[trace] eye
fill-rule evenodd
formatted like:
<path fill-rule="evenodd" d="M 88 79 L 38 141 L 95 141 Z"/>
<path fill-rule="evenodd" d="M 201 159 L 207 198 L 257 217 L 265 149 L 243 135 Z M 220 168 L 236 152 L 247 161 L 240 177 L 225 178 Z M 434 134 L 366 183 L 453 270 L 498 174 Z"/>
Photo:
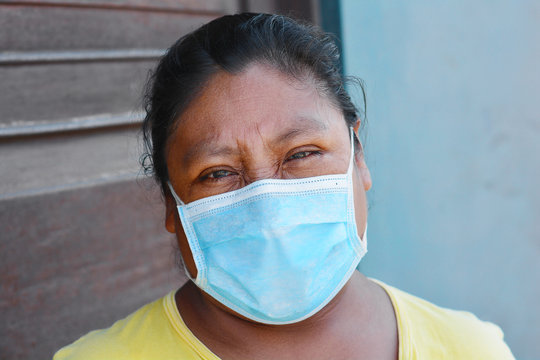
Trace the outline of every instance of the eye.
<path fill-rule="evenodd" d="M 207 179 L 212 179 L 214 180 L 226 177 L 234 174 L 233 173 L 233 172 L 226 170 L 216 170 L 218 171 L 214 171 L 203 177 Z"/>
<path fill-rule="evenodd" d="M 222 181 L 233 176 L 237 174 L 237 172 L 226 169 L 220 168 L 216 169 L 216 168 L 204 170 L 199 176 L 198 179 L 199 182 L 217 182 Z"/>
<path fill-rule="evenodd" d="M 287 157 L 287 161 L 292 160 L 296 160 L 305 158 L 309 157 L 313 155 L 320 155 L 321 152 L 319 151 L 301 151 L 296 153 L 295 153 L 288 158 Z"/>

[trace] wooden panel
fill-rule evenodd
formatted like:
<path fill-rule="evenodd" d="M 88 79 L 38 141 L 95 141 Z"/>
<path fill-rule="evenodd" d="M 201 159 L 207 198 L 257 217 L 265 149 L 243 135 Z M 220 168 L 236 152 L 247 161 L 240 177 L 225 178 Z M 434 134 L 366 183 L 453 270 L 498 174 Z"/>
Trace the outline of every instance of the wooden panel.
<path fill-rule="evenodd" d="M 44 137 L 31 137 L 9 141 L 5 140 L 0 145 L 0 199 L 9 198 L 50 191 L 57 191 L 67 187 L 79 187 L 118 178 L 136 178 L 140 172 L 138 158 L 140 151 L 137 137 L 138 128 L 124 129 L 120 128 L 107 131 L 95 131 L 87 133 L 77 133 Z"/>
<path fill-rule="evenodd" d="M 108 62 L 64 64 L 52 64 L 25 66 L 8 66 L 0 67 L 0 94 L 0 106 L 3 110 L 0 120 L 0 126 L 14 123 L 55 121 L 59 119 L 103 113 L 115 113 L 139 110 L 140 108 L 143 85 L 150 69 L 154 67 L 154 61 L 138 61 L 136 62 Z"/>
<path fill-rule="evenodd" d="M 2 28 L 0 35 L 0 48 L 4 51 L 38 51 L 91 49 L 166 48 L 180 36 L 217 16 L 217 14 L 188 14 L 173 12 L 153 12 L 112 10 L 104 8 L 89 8 L 0 5 L 0 24 Z"/>
<path fill-rule="evenodd" d="M 319 0 L 297 0 L 293 1 L 287 0 L 244 0 L 242 3 L 243 11 L 274 13 L 286 15 L 317 23 L 317 16 L 315 16 L 318 8 L 317 4 Z"/>
<path fill-rule="evenodd" d="M 39 51 L 35 52 L 31 51 L 22 51 L 0 52 L 0 66 L 13 65 L 45 64 L 62 63 L 69 63 L 82 62 L 86 63 L 100 61 L 135 61 L 148 60 L 155 61 L 166 52 L 162 49 L 123 49 L 121 50 L 88 50 L 66 51 Z"/>
<path fill-rule="evenodd" d="M 242 3 L 243 9 L 241 10 L 245 11 L 254 12 L 273 13 L 275 11 L 276 3 L 275 5 L 276 0 L 243 0 Z"/>
<path fill-rule="evenodd" d="M 138 126 L 144 117 L 144 111 L 136 112 L 131 111 L 126 113 L 106 114 L 100 114 L 82 117 L 78 117 L 67 119 L 61 119 L 57 121 L 47 121 L 31 122 L 27 121 L 19 123 L 10 124 L 9 126 L 4 126 L 0 125 L 0 138 L 9 139 L 18 136 L 44 135 L 70 131 L 78 131 L 92 129 L 98 129 L 118 127 Z"/>
<path fill-rule="evenodd" d="M 203 1 L 199 0 L 109 0 L 105 1 L 89 0 L 3 0 L 4 4 L 9 3 L 16 4 L 52 6 L 63 6 L 103 8 L 114 9 L 127 9 L 143 11 L 157 11 L 161 10 L 165 11 L 198 12 L 233 12 L 237 10 L 238 6 L 236 1 L 232 0 L 207 0 Z"/>
<path fill-rule="evenodd" d="M 313 4 L 318 1 L 312 0 L 297 0 L 293 1 L 283 0 L 275 0 L 275 4 L 277 12 L 283 14 L 291 16 L 308 21 L 317 21 L 316 16 L 314 16 L 316 6 Z"/>
<path fill-rule="evenodd" d="M 0 330 L 0 357 L 4 359 L 50 359 L 53 352 L 93 329 L 110 326 L 112 322 L 126 315 L 145 303 L 153 300 L 180 286 L 186 280 L 182 272 L 175 267 L 173 241 L 163 226 L 163 210 L 159 196 L 145 181 L 138 183 L 129 181 L 56 193 L 0 201 L 0 223 L 2 227 L 2 238 L 0 244 L 0 316 L 2 323 Z"/>

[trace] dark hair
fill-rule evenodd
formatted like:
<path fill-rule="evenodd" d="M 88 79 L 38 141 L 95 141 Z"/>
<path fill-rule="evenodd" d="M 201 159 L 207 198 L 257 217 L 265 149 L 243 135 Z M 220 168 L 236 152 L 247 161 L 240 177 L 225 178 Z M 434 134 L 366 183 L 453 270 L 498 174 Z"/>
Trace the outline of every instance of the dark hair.
<path fill-rule="evenodd" d="M 346 122 L 351 126 L 357 121 L 357 110 L 344 87 L 344 79 L 340 71 L 339 52 L 331 36 L 312 25 L 301 23 L 286 16 L 266 14 L 242 13 L 242 14 L 223 16 L 208 23 L 181 38 L 172 45 L 161 59 L 147 84 L 144 105 L 147 114 L 142 125 L 143 138 L 146 150 L 140 160 L 146 174 L 155 176 L 165 194 L 168 172 L 166 164 L 166 144 L 178 118 L 216 72 L 221 71 L 237 74 L 251 64 L 258 63 L 268 65 L 288 75 L 304 81 L 313 81 L 318 90 L 342 110 Z"/>

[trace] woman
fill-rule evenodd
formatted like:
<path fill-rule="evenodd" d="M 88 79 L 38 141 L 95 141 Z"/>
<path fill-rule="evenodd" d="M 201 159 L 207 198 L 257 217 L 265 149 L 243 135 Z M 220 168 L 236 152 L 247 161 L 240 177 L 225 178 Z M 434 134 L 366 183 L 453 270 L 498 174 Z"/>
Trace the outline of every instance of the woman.
<path fill-rule="evenodd" d="M 165 228 L 176 236 L 187 274 L 191 280 L 180 289 L 144 307 L 107 329 L 92 332 L 57 353 L 55 359 L 478 359 L 513 359 L 498 326 L 478 320 L 473 314 L 444 309 L 367 277 L 354 270 L 366 252 L 367 209 L 365 193 L 372 185 L 357 136 L 360 120 L 337 67 L 338 53 L 332 41 L 317 29 L 281 16 L 262 14 L 242 14 L 216 19 L 177 41 L 160 61 L 151 83 L 143 128 L 153 172 L 162 189 L 166 203 Z"/>

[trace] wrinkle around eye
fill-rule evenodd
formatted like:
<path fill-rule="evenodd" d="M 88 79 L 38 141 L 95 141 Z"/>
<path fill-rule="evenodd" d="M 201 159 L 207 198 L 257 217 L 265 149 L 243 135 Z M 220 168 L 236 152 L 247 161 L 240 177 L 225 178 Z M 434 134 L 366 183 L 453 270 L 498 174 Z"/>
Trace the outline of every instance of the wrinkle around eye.
<path fill-rule="evenodd" d="M 306 150 L 304 151 L 300 151 L 293 154 L 287 158 L 287 161 L 296 160 L 306 159 L 306 158 L 317 155 L 321 155 L 322 154 L 321 151 L 317 150 Z"/>
<path fill-rule="evenodd" d="M 243 182 L 241 177 L 238 173 L 228 170 L 224 170 L 231 174 L 220 177 L 210 177 L 210 175 L 216 172 L 223 171 L 221 170 L 208 172 L 195 180 L 190 187 L 190 194 L 195 200 L 235 190 L 241 187 Z"/>
<path fill-rule="evenodd" d="M 219 182 L 223 182 L 231 180 L 236 177 L 238 173 L 234 171 L 226 169 L 220 169 L 212 171 L 204 172 L 203 173 L 203 174 L 199 176 L 198 181 L 199 182 L 205 183 Z"/>
<path fill-rule="evenodd" d="M 313 160 L 322 156 L 324 152 L 319 149 L 315 149 L 311 150 L 307 149 L 307 150 L 296 151 L 287 157 L 284 162 L 284 165 L 290 164 L 290 166 L 294 166 L 301 165 L 304 161 Z"/>
<path fill-rule="evenodd" d="M 328 174 L 334 172 L 335 160 L 333 153 L 319 147 L 318 149 L 299 151 L 295 152 L 287 158 L 289 160 L 285 161 L 284 160 L 282 174 L 283 178 L 302 178 Z M 299 153 L 309 153 L 298 158 L 294 158 L 294 155 Z"/>
<path fill-rule="evenodd" d="M 234 173 L 230 171 L 226 170 L 217 170 L 210 173 L 206 176 L 206 178 L 215 179 L 220 179 L 229 176 L 234 175 Z"/>

